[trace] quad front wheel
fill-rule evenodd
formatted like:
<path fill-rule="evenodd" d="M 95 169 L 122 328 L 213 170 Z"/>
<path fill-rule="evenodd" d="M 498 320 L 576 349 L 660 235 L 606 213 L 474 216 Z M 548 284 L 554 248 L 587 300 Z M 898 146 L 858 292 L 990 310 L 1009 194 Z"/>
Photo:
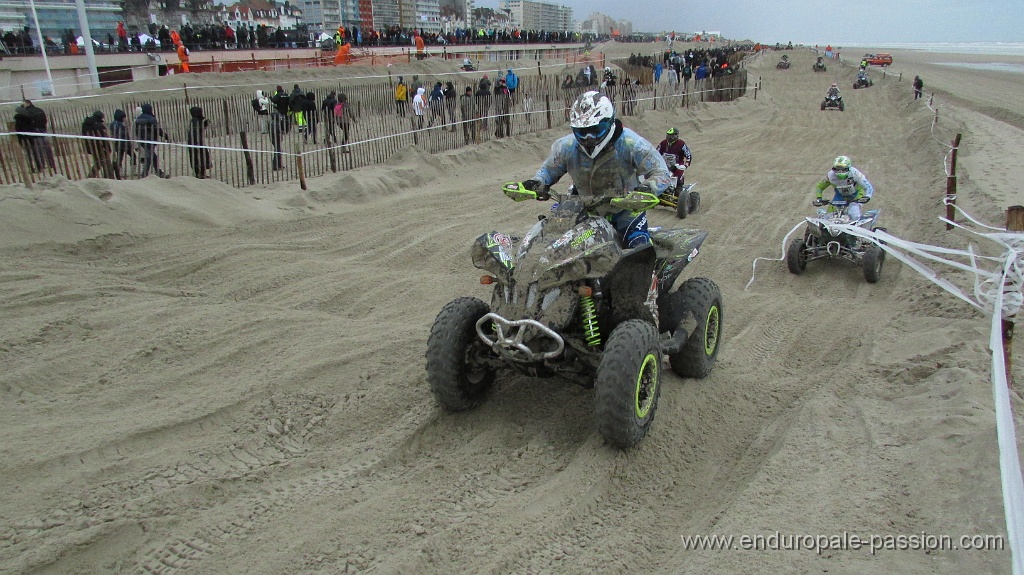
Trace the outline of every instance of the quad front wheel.
<path fill-rule="evenodd" d="M 607 342 L 599 364 L 595 386 L 595 406 L 598 431 L 609 443 L 621 448 L 628 448 L 639 442 L 647 432 L 653 420 L 660 392 L 660 382 L 661 354 L 657 331 L 653 324 L 646 321 L 633 319 L 625 321 L 614 328 Z"/>
<path fill-rule="evenodd" d="M 690 212 L 690 198 L 691 192 L 687 189 L 680 187 L 682 189 L 678 192 L 676 208 L 677 216 L 680 219 L 685 219 Z"/>
<path fill-rule="evenodd" d="M 426 355 L 427 361 L 426 369 L 428 382 L 435 397 L 442 406 L 451 411 L 461 411 L 474 407 L 483 401 L 490 390 L 495 378 L 495 370 L 482 361 L 493 352 L 481 341 L 476 332 L 476 322 L 490 311 L 486 303 L 474 297 L 462 297 L 449 302 L 439 313 L 432 327 L 428 338 Z"/>
<path fill-rule="evenodd" d="M 787 247 L 786 256 L 786 260 L 787 266 L 790 272 L 798 275 L 803 273 L 806 269 L 807 262 L 806 243 L 803 238 L 794 238 Z"/>
<path fill-rule="evenodd" d="M 881 247 L 875 244 L 871 244 L 865 250 L 862 261 L 862 266 L 865 279 L 868 283 L 877 283 L 880 279 L 885 253 Z"/>

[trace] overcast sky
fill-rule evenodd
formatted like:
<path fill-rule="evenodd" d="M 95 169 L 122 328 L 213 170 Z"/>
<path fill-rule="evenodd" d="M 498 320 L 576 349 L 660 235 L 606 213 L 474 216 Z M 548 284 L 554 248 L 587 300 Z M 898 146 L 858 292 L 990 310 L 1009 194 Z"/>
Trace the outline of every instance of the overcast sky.
<path fill-rule="evenodd" d="M 584 19 L 594 12 L 601 12 L 613 18 L 631 20 L 636 31 L 673 30 L 690 33 L 702 30 L 720 31 L 725 38 L 771 42 L 817 44 L 876 44 L 914 42 L 1024 42 L 1024 0 L 841 0 L 837 2 L 822 0 L 647 0 L 636 1 L 610 0 L 543 0 L 572 7 L 574 20 Z M 497 8 L 497 0 L 476 0 L 476 6 Z"/>

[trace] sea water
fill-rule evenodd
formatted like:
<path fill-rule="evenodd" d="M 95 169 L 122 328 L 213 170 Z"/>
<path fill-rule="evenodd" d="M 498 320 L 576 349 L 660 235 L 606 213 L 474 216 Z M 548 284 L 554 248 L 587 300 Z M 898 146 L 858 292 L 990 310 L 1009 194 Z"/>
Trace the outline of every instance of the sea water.
<path fill-rule="evenodd" d="M 971 54 L 988 55 L 1024 56 L 1024 42 L 959 42 L 957 43 L 915 43 L 869 44 L 852 44 L 844 46 L 839 49 L 860 48 L 868 48 L 878 50 L 883 48 L 940 53 Z"/>
<path fill-rule="evenodd" d="M 845 49 L 867 49 L 871 50 L 880 49 L 908 50 L 941 54 L 967 54 L 991 56 L 1024 56 L 1024 43 L 996 42 L 964 42 L 962 43 L 898 43 L 879 45 L 864 45 L 856 44 L 844 46 Z M 1024 74 L 1024 63 L 1014 62 L 955 62 L 935 61 L 934 64 L 952 67 Z"/>

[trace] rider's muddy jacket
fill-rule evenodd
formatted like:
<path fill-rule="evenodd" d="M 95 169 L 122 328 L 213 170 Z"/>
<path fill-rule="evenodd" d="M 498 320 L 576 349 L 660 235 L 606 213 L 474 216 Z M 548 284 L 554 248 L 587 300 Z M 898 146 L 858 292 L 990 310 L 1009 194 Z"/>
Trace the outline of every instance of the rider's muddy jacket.
<path fill-rule="evenodd" d="M 844 179 L 837 178 L 835 172 L 830 170 L 827 174 L 825 179 L 820 182 L 816 187 L 816 195 L 817 199 L 821 199 L 824 191 L 830 186 L 834 187 L 837 194 L 847 201 L 851 201 L 863 197 L 871 198 L 873 194 L 873 187 L 865 175 L 855 168 L 850 166 L 849 176 Z"/>
<path fill-rule="evenodd" d="M 616 119 L 616 129 L 622 132 L 593 160 L 581 150 L 572 134 L 559 138 L 553 143 L 550 154 L 533 178 L 548 186 L 555 184 L 566 173 L 570 174 L 578 194 L 592 196 L 617 192 L 621 197 L 638 187 L 640 174 L 653 185 L 652 193 L 660 196 L 670 184 L 671 177 L 664 160 L 651 143 L 630 129 L 624 127 Z"/>
<path fill-rule="evenodd" d="M 837 97 L 837 99 L 840 95 L 839 89 L 836 87 L 830 87 L 827 93 L 827 97 L 831 98 L 832 97 Z"/>

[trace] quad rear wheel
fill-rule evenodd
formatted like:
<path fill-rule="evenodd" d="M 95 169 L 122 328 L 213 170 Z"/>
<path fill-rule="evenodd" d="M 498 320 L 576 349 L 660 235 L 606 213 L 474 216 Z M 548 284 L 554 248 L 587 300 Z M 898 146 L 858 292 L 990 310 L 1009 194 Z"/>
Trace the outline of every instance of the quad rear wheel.
<path fill-rule="evenodd" d="M 664 317 L 664 327 L 672 330 L 685 329 L 689 331 L 689 336 L 679 352 L 669 356 L 669 362 L 674 372 L 683 377 L 702 379 L 710 373 L 715 363 L 720 345 L 723 314 L 722 296 L 719 288 L 711 279 L 698 277 L 686 280 L 677 291 L 668 294 L 667 303 L 667 312 Z"/>
<path fill-rule="evenodd" d="M 615 327 L 607 342 L 599 364 L 595 384 L 595 407 L 598 432 L 610 443 L 620 448 L 628 448 L 639 442 L 647 432 L 653 420 L 660 392 L 661 354 L 657 331 L 652 323 L 636 319 L 626 321 Z"/>
<path fill-rule="evenodd" d="M 486 303 L 474 297 L 462 297 L 452 301 L 442 308 L 434 322 L 428 338 L 426 355 L 427 361 L 426 369 L 428 382 L 435 397 L 442 406 L 451 411 L 462 411 L 474 407 L 482 402 L 491 388 L 495 378 L 495 370 L 481 361 L 493 352 L 481 341 L 476 332 L 476 322 L 490 311 Z"/>
<path fill-rule="evenodd" d="M 699 210 L 700 204 L 700 193 L 692 191 L 689 194 L 689 213 L 695 213 Z"/>

